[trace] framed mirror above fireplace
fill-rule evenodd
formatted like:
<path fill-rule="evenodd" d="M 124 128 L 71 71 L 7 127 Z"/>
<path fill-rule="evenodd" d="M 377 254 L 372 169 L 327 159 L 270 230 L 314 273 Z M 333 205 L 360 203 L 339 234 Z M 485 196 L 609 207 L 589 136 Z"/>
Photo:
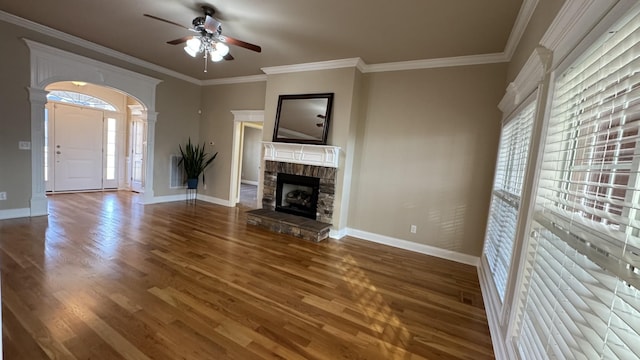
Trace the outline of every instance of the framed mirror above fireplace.
<path fill-rule="evenodd" d="M 328 133 L 332 107 L 334 93 L 323 93 L 319 94 L 279 95 L 273 138 L 273 142 L 282 142 L 326 145 Z"/>

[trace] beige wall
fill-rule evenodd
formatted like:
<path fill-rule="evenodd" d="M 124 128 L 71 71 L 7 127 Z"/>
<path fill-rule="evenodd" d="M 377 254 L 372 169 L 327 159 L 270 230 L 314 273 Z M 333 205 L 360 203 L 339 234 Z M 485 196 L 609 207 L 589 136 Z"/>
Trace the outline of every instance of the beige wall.
<path fill-rule="evenodd" d="M 497 105 L 504 92 L 506 64 L 487 65 L 365 74 L 364 122 L 360 123 L 348 227 L 356 229 L 476 256 L 481 254 L 500 128 L 500 114 Z M 417 226 L 417 234 L 409 233 L 412 224 Z"/>
<path fill-rule="evenodd" d="M 507 84 L 514 80 L 534 50 L 538 45 L 542 37 L 562 6 L 566 0 L 539 0 L 538 4 L 526 29 L 518 45 L 509 65 L 507 72 Z"/>
<path fill-rule="evenodd" d="M 234 121 L 232 110 L 263 110 L 265 105 L 265 82 L 208 86 L 202 89 L 202 113 L 199 138 L 201 143 L 215 142 L 214 148 L 207 147 L 207 150 L 217 151 L 219 153 L 212 165 L 208 167 L 205 173 L 207 189 L 199 189 L 199 193 L 225 200 L 229 200 L 230 177 L 232 162 L 233 131 Z"/>
<path fill-rule="evenodd" d="M 241 179 L 258 183 L 260 175 L 259 173 L 261 160 L 262 134 L 262 130 L 260 129 L 246 126 L 244 130 L 243 155 L 242 162 Z"/>
<path fill-rule="evenodd" d="M 200 107 L 200 86 L 140 67 L 118 59 L 112 58 L 48 36 L 0 21 L 0 66 L 4 71 L 0 72 L 0 149 L 0 191 L 8 191 L 8 201 L 0 201 L 0 210 L 29 208 L 31 193 L 31 152 L 18 150 L 18 141 L 30 141 L 31 136 L 30 117 L 30 108 L 27 89 L 30 79 L 30 68 L 29 51 L 22 38 L 26 38 L 61 49 L 163 80 L 157 89 L 156 110 L 159 114 L 156 127 L 154 186 L 155 196 L 169 195 L 177 191 L 168 189 L 169 154 L 177 150 L 177 142 L 188 137 L 197 138 L 198 134 L 199 118 L 197 112 Z"/>
<path fill-rule="evenodd" d="M 359 71 L 353 67 L 340 69 L 300 72 L 268 76 L 265 103 L 265 118 L 263 134 L 263 138 L 266 142 L 272 140 L 278 96 L 287 94 L 325 93 L 330 92 L 334 93 L 333 107 L 330 122 L 327 144 L 341 147 L 336 186 L 336 193 L 334 205 L 333 222 L 334 228 L 341 229 L 346 226 L 348 213 L 344 204 L 348 204 L 348 197 L 350 182 L 350 168 L 346 169 L 345 164 L 349 164 L 354 154 L 350 149 L 351 139 L 355 137 L 354 127 L 358 120 L 357 118 L 352 118 L 354 102 L 354 89 L 357 85 Z M 344 200 L 343 193 L 347 196 Z"/>
<path fill-rule="evenodd" d="M 184 189 L 170 189 L 170 174 L 169 161 L 171 154 L 179 154 L 179 144 L 185 144 L 190 136 L 193 142 L 198 140 L 200 116 L 199 111 L 201 103 L 201 90 L 200 86 L 175 79 L 168 78 L 158 85 L 156 95 L 156 109 L 158 116 L 156 124 L 154 174 L 154 190 L 155 196 L 159 196 L 179 194 L 184 194 Z"/>
<path fill-rule="evenodd" d="M 30 71 L 27 46 L 16 36 L 14 28 L 0 22 L 0 69 L 0 125 L 0 191 L 7 191 L 7 201 L 0 201 L 0 210 L 28 208 L 31 191 L 31 156 L 30 151 L 18 150 L 18 141 L 30 141 L 30 113 L 27 89 Z"/>

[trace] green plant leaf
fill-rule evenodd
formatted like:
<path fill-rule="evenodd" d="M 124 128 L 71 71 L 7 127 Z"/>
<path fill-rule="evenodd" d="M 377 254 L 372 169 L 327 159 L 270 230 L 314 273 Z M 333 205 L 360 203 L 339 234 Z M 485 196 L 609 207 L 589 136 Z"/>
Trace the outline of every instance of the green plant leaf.
<path fill-rule="evenodd" d="M 209 166 L 217 156 L 217 152 L 210 156 L 205 151 L 205 143 L 200 146 L 197 144 L 193 144 L 189 138 L 187 143 L 184 148 L 179 144 L 179 149 L 182 157 L 177 165 L 182 165 L 184 169 L 188 179 L 196 179 L 203 173 L 207 166 Z M 203 184 L 205 179 L 203 174 Z"/>

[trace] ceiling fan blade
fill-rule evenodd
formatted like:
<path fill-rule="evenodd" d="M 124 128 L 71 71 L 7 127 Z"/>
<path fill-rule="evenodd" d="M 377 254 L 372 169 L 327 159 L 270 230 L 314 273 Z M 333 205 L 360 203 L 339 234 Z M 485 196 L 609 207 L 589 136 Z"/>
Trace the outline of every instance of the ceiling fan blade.
<path fill-rule="evenodd" d="M 234 57 L 229 53 L 227 53 L 223 58 L 224 60 L 229 61 L 234 60 Z"/>
<path fill-rule="evenodd" d="M 225 35 L 220 35 L 219 38 L 222 41 L 228 44 L 229 44 L 241 47 L 257 52 L 261 53 L 261 48 L 260 46 L 245 42 Z"/>
<path fill-rule="evenodd" d="M 184 37 L 170 41 L 167 41 L 168 44 L 175 45 L 181 44 L 193 38 L 193 36 L 186 36 Z"/>
<path fill-rule="evenodd" d="M 172 21 L 161 18 L 148 14 L 143 14 L 143 16 L 151 18 L 157 20 L 174 25 L 182 28 L 185 29 L 191 30 L 191 29 L 180 24 Z"/>

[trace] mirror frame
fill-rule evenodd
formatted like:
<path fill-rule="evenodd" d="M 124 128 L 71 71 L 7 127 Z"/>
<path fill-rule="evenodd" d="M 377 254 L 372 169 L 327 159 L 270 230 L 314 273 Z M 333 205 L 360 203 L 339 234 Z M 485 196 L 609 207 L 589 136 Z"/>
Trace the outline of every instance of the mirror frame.
<path fill-rule="evenodd" d="M 329 125 L 331 116 L 334 93 L 319 93 L 317 94 L 306 94 L 284 95 L 279 95 L 273 137 L 273 142 L 299 143 L 306 144 L 326 145 L 327 141 Z M 306 100 L 309 99 L 327 99 L 327 104 L 324 115 L 324 122 L 321 139 L 315 140 L 284 137 L 279 137 L 278 135 L 280 123 L 283 123 L 282 115 L 282 106 L 284 101 L 297 100 Z"/>

